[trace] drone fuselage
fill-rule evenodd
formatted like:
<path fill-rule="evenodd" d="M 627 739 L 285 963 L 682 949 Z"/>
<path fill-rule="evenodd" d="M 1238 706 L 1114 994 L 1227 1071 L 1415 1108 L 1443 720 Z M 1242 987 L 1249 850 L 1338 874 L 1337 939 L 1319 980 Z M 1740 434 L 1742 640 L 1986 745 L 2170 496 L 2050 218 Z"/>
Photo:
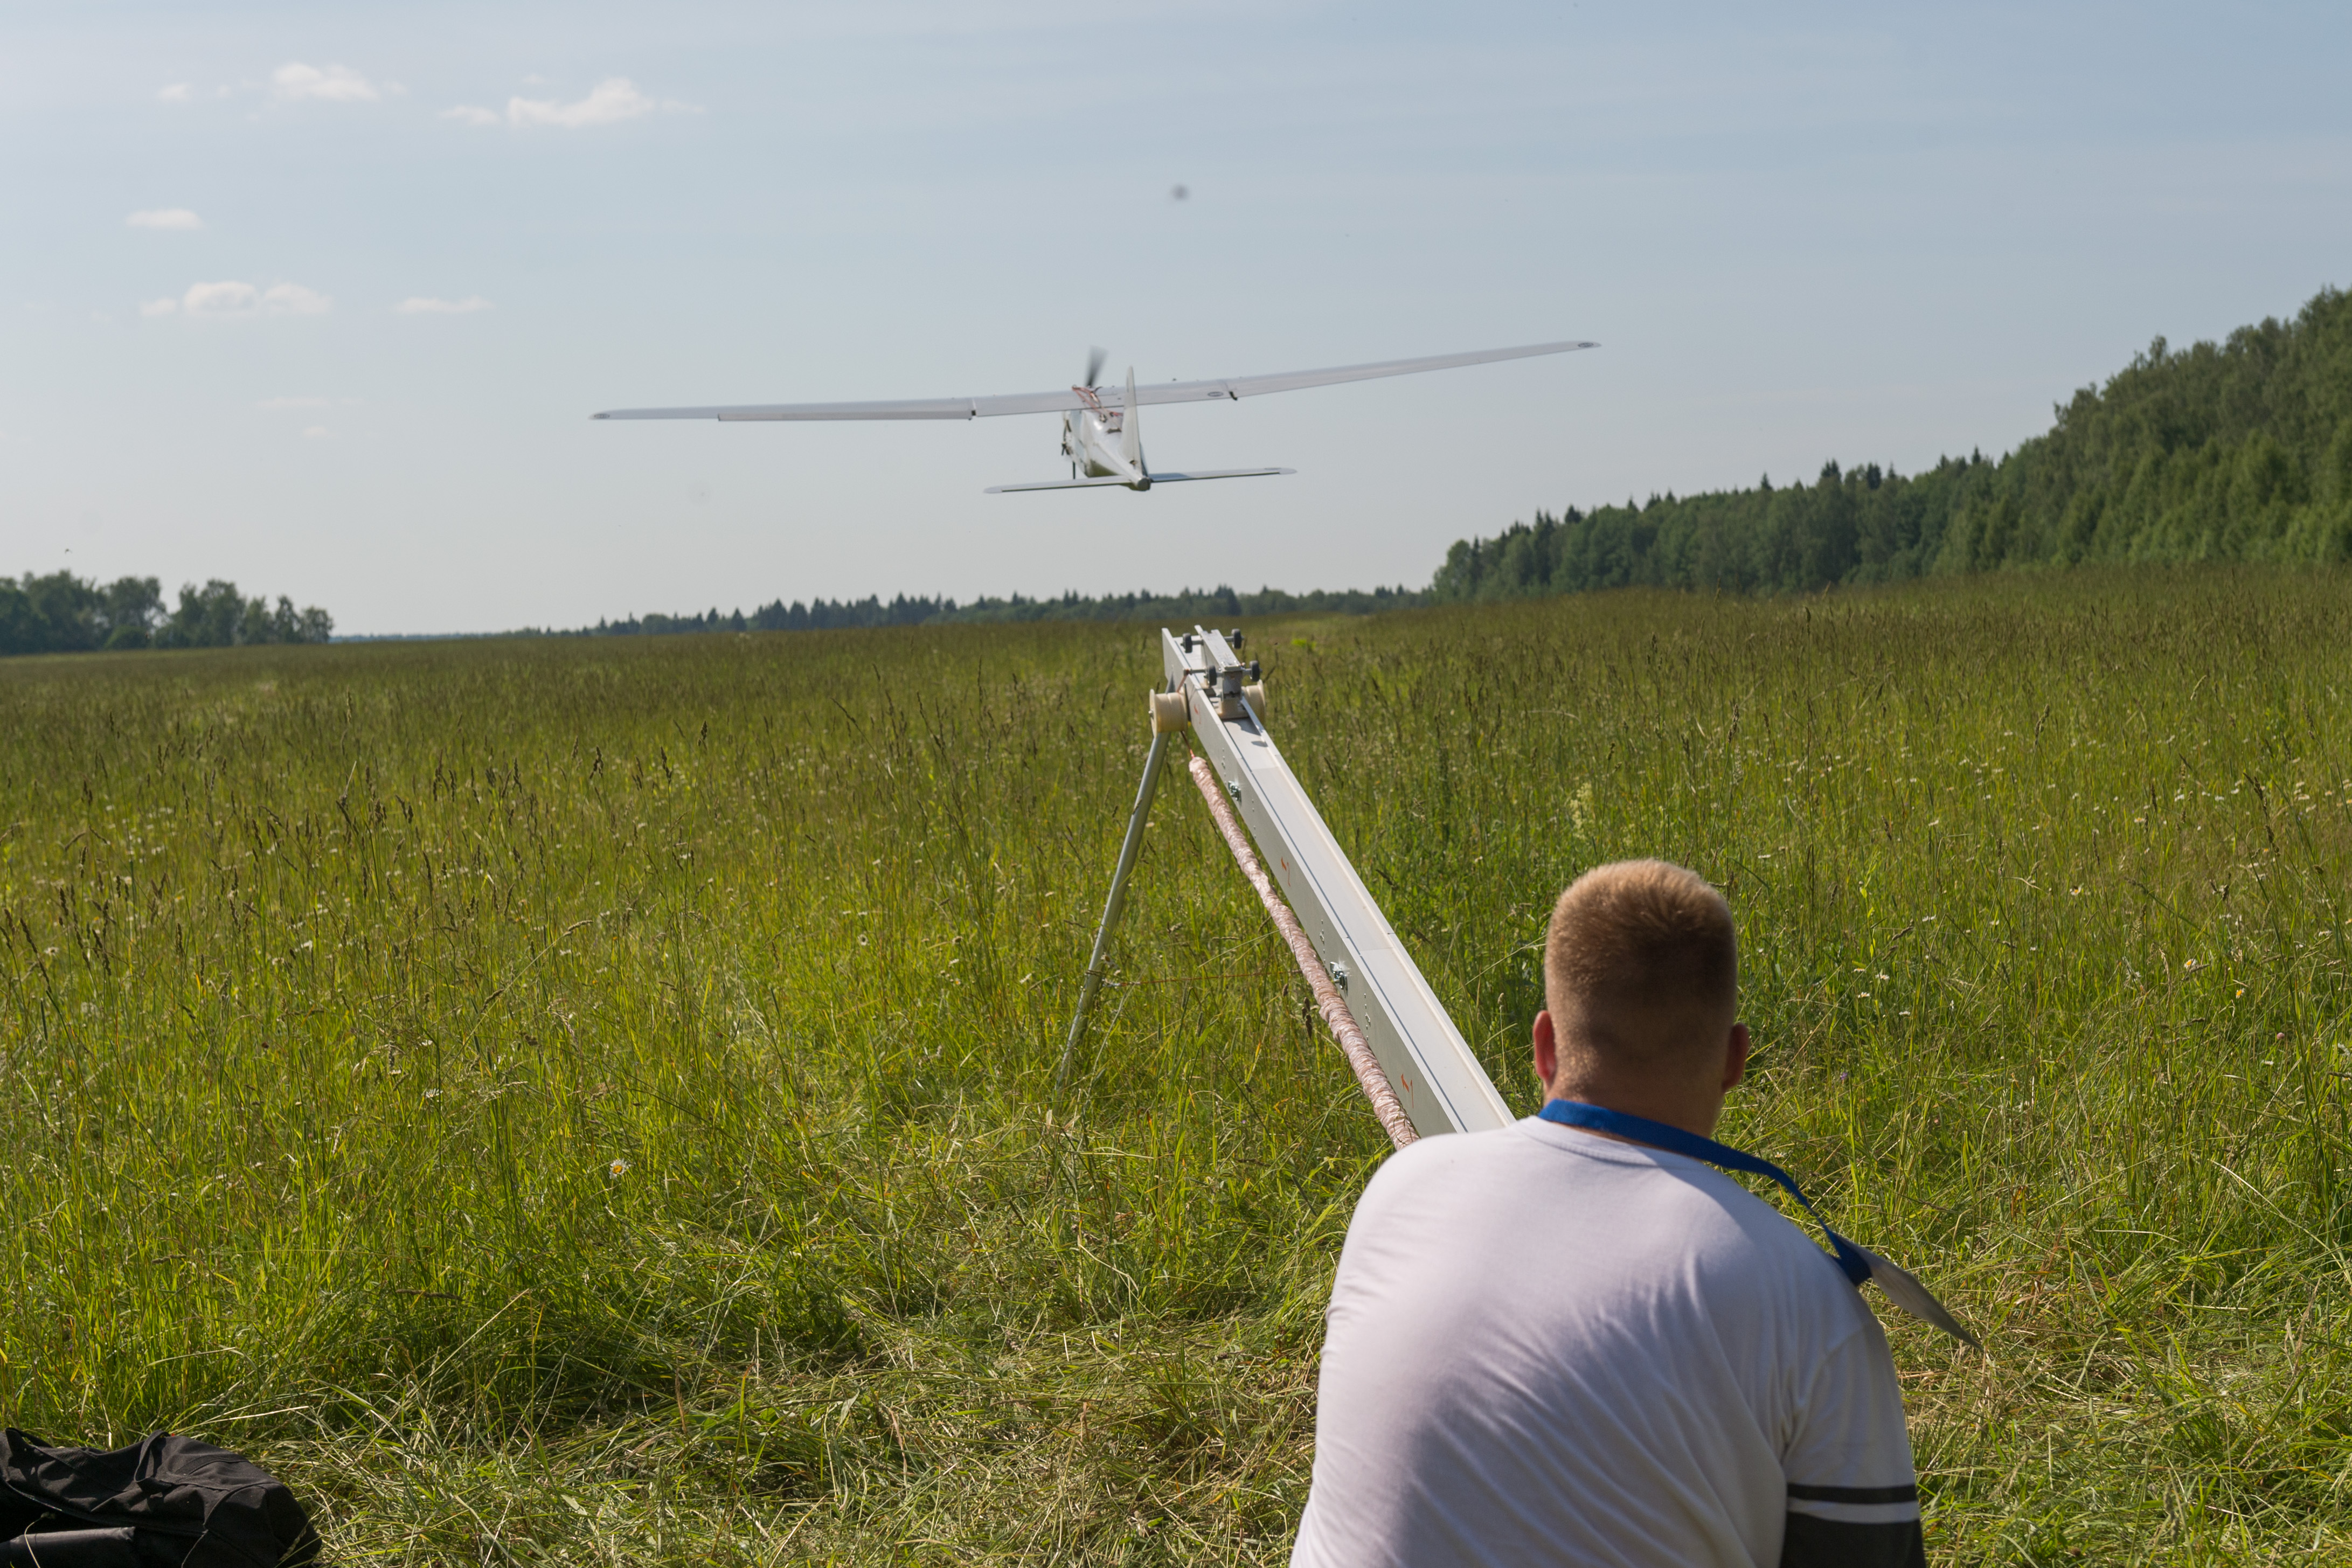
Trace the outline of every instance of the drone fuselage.
<path fill-rule="evenodd" d="M 1072 466 L 1073 478 L 1118 479 L 1137 491 L 1149 490 L 1151 481 L 1141 454 L 1139 432 L 1130 443 L 1128 428 L 1132 414 L 1126 406 L 1105 406 L 1096 387 L 1073 387 L 1087 405 L 1064 414 L 1062 454 Z"/>

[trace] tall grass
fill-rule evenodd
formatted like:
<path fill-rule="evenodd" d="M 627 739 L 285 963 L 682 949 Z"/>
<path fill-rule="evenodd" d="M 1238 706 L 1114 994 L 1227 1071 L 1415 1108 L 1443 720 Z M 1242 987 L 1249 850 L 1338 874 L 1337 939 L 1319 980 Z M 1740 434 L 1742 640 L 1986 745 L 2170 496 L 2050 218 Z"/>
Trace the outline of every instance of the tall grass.
<path fill-rule="evenodd" d="M 1163 794 L 1071 1115 L 1049 1117 L 1045 1092 L 1143 746 L 1154 642 L 1137 627 L 1061 625 L 673 639 L 346 647 L 0 664 L 0 1191 L 18 1240 L 0 1259 L 0 1418 L 56 1440 L 110 1444 L 162 1424 L 255 1451 L 318 1503 L 339 1556 L 397 1562 L 1278 1561 L 1305 1491 L 1321 1299 L 1351 1201 L 1386 1146 L 1195 802 Z M 1791 1166 L 1851 1232 L 1923 1272 L 1988 1338 L 1980 1359 L 1895 1320 L 1937 1559 L 1963 1563 L 2335 1561 L 2352 1550 L 2351 1212 L 2346 1198 L 2352 829 L 2352 580 L 2195 572 L 1987 580 L 1769 605 L 1643 595 L 1255 626 L 1284 746 L 1508 1098 L 1533 1109 L 1523 1044 L 1549 898 L 1584 864 L 1658 852 L 1721 881 L 1742 919 L 1759 1066 L 1726 1134 Z"/>

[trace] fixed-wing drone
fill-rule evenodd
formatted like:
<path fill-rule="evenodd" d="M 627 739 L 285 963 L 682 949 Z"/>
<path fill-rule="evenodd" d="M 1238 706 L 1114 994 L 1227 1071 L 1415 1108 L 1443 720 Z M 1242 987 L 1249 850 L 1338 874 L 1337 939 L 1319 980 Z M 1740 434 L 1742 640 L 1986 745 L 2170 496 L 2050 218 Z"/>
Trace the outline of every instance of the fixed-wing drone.
<path fill-rule="evenodd" d="M 961 419 L 992 416 L 1060 412 L 1063 416 L 1062 454 L 1071 467 L 1070 479 L 989 487 L 988 493 L 1118 486 L 1139 491 L 1173 482 L 1293 473 L 1281 467 L 1155 473 L 1148 468 L 1141 447 L 1139 412 L 1140 405 L 1223 400 L 1597 347 L 1588 342 L 1560 342 L 1275 374 L 1137 385 L 1131 368 L 1124 388 L 1097 384 L 1104 356 L 1098 348 L 1090 358 L 1084 383 L 1063 391 L 991 396 L 846 403 L 625 409 L 594 414 L 593 419 L 714 419 L 724 422 L 847 420 Z"/>

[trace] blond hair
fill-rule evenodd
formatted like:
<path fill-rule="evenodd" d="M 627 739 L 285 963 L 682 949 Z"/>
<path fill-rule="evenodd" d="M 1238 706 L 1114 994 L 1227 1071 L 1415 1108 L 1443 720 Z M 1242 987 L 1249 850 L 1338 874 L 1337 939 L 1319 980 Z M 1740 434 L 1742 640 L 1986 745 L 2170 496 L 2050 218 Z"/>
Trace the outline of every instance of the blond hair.
<path fill-rule="evenodd" d="M 1566 1048 L 1588 1066 L 1643 1070 L 1694 1050 L 1717 1046 L 1736 1010 L 1738 973 L 1737 933 L 1728 906 L 1717 889 L 1687 869 L 1656 858 L 1612 863 L 1589 869 L 1562 892 L 1554 909 L 1545 945 L 1546 1001 Z"/>

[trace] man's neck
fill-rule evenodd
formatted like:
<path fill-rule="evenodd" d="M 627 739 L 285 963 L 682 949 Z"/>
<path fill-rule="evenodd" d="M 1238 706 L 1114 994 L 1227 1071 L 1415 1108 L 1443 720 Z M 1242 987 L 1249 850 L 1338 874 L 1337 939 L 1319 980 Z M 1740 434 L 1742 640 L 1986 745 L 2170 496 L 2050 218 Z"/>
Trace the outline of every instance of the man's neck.
<path fill-rule="evenodd" d="M 1551 1086 L 1547 1099 L 1573 1100 L 1662 1123 L 1711 1140 L 1720 1117 L 1724 1096 L 1720 1089 L 1674 1092 L 1645 1086 L 1636 1089 L 1598 1084 L 1572 1082 L 1564 1079 Z M 1630 1142 L 1638 1141 L 1587 1129 L 1575 1129 L 1597 1136 Z"/>

